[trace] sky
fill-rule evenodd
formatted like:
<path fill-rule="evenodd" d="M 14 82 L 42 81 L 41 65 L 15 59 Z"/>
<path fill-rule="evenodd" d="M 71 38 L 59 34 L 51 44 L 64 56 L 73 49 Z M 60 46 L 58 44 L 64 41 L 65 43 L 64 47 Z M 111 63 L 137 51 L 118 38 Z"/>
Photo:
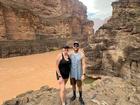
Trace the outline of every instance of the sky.
<path fill-rule="evenodd" d="M 82 4 L 85 4 L 87 6 L 88 18 L 91 19 L 100 19 L 104 20 L 106 18 L 110 17 L 112 14 L 112 8 L 111 4 L 113 1 L 117 1 L 115 0 L 78 0 L 84 3 Z"/>

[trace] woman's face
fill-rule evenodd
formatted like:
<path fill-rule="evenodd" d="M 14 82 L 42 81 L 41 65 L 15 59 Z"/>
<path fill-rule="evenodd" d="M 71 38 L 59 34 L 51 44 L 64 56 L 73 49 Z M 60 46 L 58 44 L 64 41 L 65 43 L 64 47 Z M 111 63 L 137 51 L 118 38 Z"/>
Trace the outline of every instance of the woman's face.
<path fill-rule="evenodd" d="M 66 54 L 68 54 L 69 50 L 70 49 L 67 49 L 63 48 L 63 52 Z"/>

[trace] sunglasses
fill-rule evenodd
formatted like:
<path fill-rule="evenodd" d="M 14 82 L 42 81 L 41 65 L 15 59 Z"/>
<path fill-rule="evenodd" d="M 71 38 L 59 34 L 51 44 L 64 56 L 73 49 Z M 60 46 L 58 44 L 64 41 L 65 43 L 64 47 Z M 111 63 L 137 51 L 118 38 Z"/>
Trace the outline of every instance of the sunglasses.
<path fill-rule="evenodd" d="M 75 44 L 74 47 L 79 47 L 79 45 L 77 44 Z"/>

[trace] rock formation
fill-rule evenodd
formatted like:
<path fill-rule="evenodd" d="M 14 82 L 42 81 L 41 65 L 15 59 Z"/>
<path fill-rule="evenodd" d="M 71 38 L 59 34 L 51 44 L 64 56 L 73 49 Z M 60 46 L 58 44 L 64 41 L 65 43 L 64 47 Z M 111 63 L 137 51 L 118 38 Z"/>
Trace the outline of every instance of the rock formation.
<path fill-rule="evenodd" d="M 120 78 L 114 77 L 102 77 L 102 79 L 100 80 L 94 81 L 93 83 L 85 82 L 83 92 L 83 96 L 86 105 L 139 105 L 140 103 L 140 98 L 139 94 L 140 92 L 140 88 L 135 88 L 135 86 L 134 86 Z M 34 91 L 30 91 L 26 93 L 17 96 L 17 97 L 7 101 L 2 104 L 4 105 L 61 105 L 60 103 L 59 92 L 58 90 L 47 87 L 49 86 L 45 86 L 40 89 L 41 90 Z M 72 102 L 70 100 L 71 95 L 72 97 L 72 93 L 71 89 L 68 89 L 67 92 L 67 104 L 70 105 L 80 105 L 78 99 L 78 97 L 77 98 L 76 100 Z M 78 93 L 77 92 L 77 97 L 78 95 Z"/>
<path fill-rule="evenodd" d="M 4 42 L 4 45 L 5 45 L 5 40 L 7 44 L 8 43 L 12 41 L 14 44 L 14 41 L 19 41 L 19 39 L 23 46 L 26 39 L 27 41 L 32 40 L 32 41 L 37 40 L 45 42 L 44 44 L 47 48 L 50 44 L 50 40 L 54 42 L 53 46 L 54 47 L 49 49 L 58 48 L 57 44 L 58 45 L 62 47 L 63 44 L 66 43 L 70 44 L 72 41 L 76 40 L 83 41 L 85 33 L 86 34 L 88 34 L 86 29 L 85 31 L 85 27 L 91 21 L 87 20 L 86 9 L 87 11 L 86 7 L 82 3 L 77 0 L 25 0 L 0 0 L 0 17 L 1 21 L 0 28 L 0 41 Z M 10 48 L 2 45 L 0 46 L 3 48 L 8 49 Z M 38 45 L 39 46 L 37 42 L 34 46 Z M 94 31 L 92 30 L 94 29 L 90 30 L 88 31 Z M 9 55 L 5 56 L 8 57 Z M 92 27 L 94 26 L 89 26 Z M 35 52 L 30 52 L 33 53 Z M 0 54 L 3 55 L 5 54 Z"/>
<path fill-rule="evenodd" d="M 132 79 L 134 80 L 136 84 L 134 85 L 140 85 L 140 82 L 137 81 L 140 79 L 140 64 L 139 66 L 140 60 L 140 1 L 138 0 L 120 0 L 112 3 L 113 9 L 113 14 L 110 20 L 99 29 L 92 37 L 89 41 L 89 44 L 85 49 L 86 54 L 88 62 L 87 70 L 88 68 L 90 73 L 92 72 L 102 74 L 114 76 L 120 76 L 126 79 Z"/>

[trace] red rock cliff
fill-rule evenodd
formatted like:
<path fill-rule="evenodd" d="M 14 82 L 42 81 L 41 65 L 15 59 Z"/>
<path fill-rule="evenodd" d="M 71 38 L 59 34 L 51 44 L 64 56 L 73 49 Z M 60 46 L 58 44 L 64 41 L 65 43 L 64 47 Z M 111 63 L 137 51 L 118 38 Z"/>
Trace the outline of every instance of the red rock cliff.
<path fill-rule="evenodd" d="M 0 17 L 1 21 L 0 28 L 0 41 L 7 41 L 11 40 L 14 41 L 23 40 L 21 41 L 28 40 L 42 40 L 47 39 L 45 40 L 53 39 L 54 44 L 57 45 L 55 42 L 56 39 L 61 43 L 61 40 L 59 41 L 58 38 L 65 39 L 66 43 L 70 44 L 75 40 L 77 40 L 84 44 L 85 36 L 88 37 L 90 32 L 91 34 L 93 31 L 93 24 L 88 26 L 89 21 L 90 22 L 87 18 L 87 11 L 86 6 L 83 5 L 80 1 L 76 0 L 0 0 Z M 90 27 L 91 28 L 86 28 L 86 27 Z"/>
<path fill-rule="evenodd" d="M 88 46 L 85 48 L 87 59 L 88 57 L 88 68 L 90 72 L 93 71 L 91 72 L 102 74 L 119 76 L 124 78 L 128 80 L 130 79 L 133 84 L 138 85 L 140 86 L 140 81 L 139 83 L 140 75 L 140 26 L 140 0 L 121 0 L 117 1 L 112 4 L 113 8 L 113 14 L 111 18 L 106 24 L 101 27 L 91 39 Z"/>

